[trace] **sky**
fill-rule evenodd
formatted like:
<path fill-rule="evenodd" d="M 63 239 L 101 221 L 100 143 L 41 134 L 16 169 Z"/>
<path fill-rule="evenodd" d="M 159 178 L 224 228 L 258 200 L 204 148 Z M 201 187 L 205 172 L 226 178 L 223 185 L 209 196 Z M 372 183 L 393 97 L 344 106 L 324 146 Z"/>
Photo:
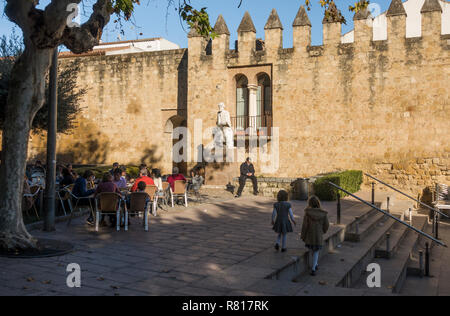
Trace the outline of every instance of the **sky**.
<path fill-rule="evenodd" d="M 283 46 L 287 48 L 292 47 L 292 24 L 299 8 L 304 4 L 304 0 L 243 0 L 240 8 L 238 8 L 239 0 L 191 0 L 192 5 L 196 8 L 207 7 L 211 24 L 214 25 L 219 14 L 223 15 L 231 34 L 230 39 L 230 46 L 237 38 L 237 29 L 246 10 L 249 12 L 257 30 L 257 38 L 264 38 L 264 27 L 272 9 L 276 9 L 284 28 L 283 39 Z M 156 37 L 163 37 L 177 44 L 183 48 L 187 48 L 187 36 L 188 28 L 185 23 L 180 22 L 179 17 L 174 7 L 168 7 L 168 0 L 141 0 L 141 5 L 136 7 L 132 22 L 127 22 L 123 24 L 124 35 L 120 34 L 118 26 L 111 21 L 106 28 L 102 39 L 105 43 L 120 40 L 131 40 Z M 318 45 L 322 44 L 322 28 L 323 10 L 320 6 L 319 0 L 312 0 L 312 7 L 308 14 L 312 24 L 312 45 Z M 344 34 L 353 29 L 353 13 L 348 11 L 348 6 L 352 4 L 357 0 L 337 0 L 336 3 L 341 10 L 347 21 L 347 25 L 343 25 L 342 30 Z M 3 13 L 0 19 L 0 36 L 11 34 L 14 25 Z M 372 0 L 374 10 L 380 13 L 373 12 L 374 16 L 387 10 L 391 0 Z M 86 5 L 80 7 L 80 20 L 84 21 L 94 0 L 85 0 Z M 50 0 L 40 0 L 40 7 L 44 8 Z M 2 1 L 0 10 L 3 12 L 4 1 Z"/>

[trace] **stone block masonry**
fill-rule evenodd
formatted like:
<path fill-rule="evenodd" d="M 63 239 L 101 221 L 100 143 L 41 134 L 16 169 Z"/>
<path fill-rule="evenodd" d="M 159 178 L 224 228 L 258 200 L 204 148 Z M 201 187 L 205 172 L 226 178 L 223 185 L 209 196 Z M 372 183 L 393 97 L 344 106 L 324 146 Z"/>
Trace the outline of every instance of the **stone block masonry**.
<path fill-rule="evenodd" d="M 232 117 L 237 116 L 237 89 L 243 89 L 242 99 L 248 108 L 245 115 L 254 116 L 270 113 L 272 126 L 279 128 L 279 169 L 271 174 L 261 173 L 261 164 L 256 160 L 257 175 L 268 177 L 307 177 L 338 170 L 359 169 L 374 175 L 399 188 L 415 194 L 436 181 L 449 182 L 449 160 L 450 110 L 449 106 L 450 52 L 449 35 L 441 35 L 442 12 L 437 5 L 428 5 L 422 12 L 422 36 L 415 38 L 406 38 L 406 13 L 401 10 L 402 2 L 395 0 L 387 15 L 387 40 L 373 41 L 373 32 L 364 15 L 355 16 L 354 42 L 342 44 L 341 39 L 341 25 L 333 21 L 323 21 L 324 43 L 319 46 L 311 46 L 311 24 L 305 10 L 301 8 L 293 23 L 294 48 L 282 48 L 283 27 L 275 10 L 271 12 L 265 31 L 265 45 L 256 45 L 256 30 L 249 14 L 245 16 L 238 30 L 238 41 L 235 49 L 230 50 L 230 32 L 222 16 L 215 26 L 218 36 L 211 43 L 193 32 L 189 34 L 188 49 L 114 56 L 92 56 L 78 57 L 83 65 L 78 84 L 89 89 L 73 135 L 59 136 L 59 155 L 78 163 L 139 163 L 144 160 L 168 173 L 172 166 L 172 131 L 175 126 L 187 126 L 194 136 L 194 120 L 202 119 L 204 130 L 216 125 L 217 103 L 224 102 Z M 31 156 L 44 152 L 43 145 L 33 137 Z M 239 175 L 239 161 L 234 171 L 223 179 L 225 184 Z M 206 146 L 213 138 L 205 132 L 202 144 Z M 265 108 L 257 110 L 263 94 Z M 197 163 L 187 163 L 187 170 Z M 197 150 L 192 143 L 192 154 Z"/>
<path fill-rule="evenodd" d="M 311 46 L 311 27 L 305 10 L 301 8 L 294 22 L 294 48 L 279 47 L 284 30 L 273 10 L 266 26 L 264 50 L 255 48 L 256 35 L 252 27 L 238 30 L 238 50 L 229 50 L 229 34 L 224 33 L 212 41 L 212 52 L 208 56 L 204 51 L 204 38 L 189 37 L 189 57 L 188 126 L 192 126 L 193 120 L 199 119 L 214 127 L 216 103 L 225 102 L 233 117 L 237 115 L 236 91 L 244 75 L 248 82 L 250 101 L 252 93 L 251 85 L 260 85 L 260 76 L 264 74 L 270 77 L 272 125 L 279 128 L 280 140 L 279 158 L 281 166 L 276 173 L 263 176 L 294 177 L 308 177 L 318 174 L 347 169 L 359 169 L 377 176 L 402 189 L 416 193 L 436 181 L 448 182 L 450 121 L 449 100 L 450 48 L 447 35 L 441 35 L 442 10 L 422 10 L 422 37 L 406 39 L 406 13 L 399 9 L 404 5 L 396 0 L 387 15 L 387 40 L 373 41 L 372 29 L 360 15 L 355 17 L 355 38 L 353 43 L 341 44 L 341 24 L 324 20 L 324 43 L 319 46 Z M 247 13 L 241 24 L 251 25 Z M 419 161 L 429 161 L 425 165 Z"/>

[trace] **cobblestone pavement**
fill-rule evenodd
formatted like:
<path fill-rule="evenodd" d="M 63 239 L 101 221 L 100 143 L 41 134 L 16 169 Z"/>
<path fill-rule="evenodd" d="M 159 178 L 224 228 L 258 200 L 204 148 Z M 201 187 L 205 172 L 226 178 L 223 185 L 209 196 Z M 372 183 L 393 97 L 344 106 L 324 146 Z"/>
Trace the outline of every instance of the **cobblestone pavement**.
<path fill-rule="evenodd" d="M 84 225 L 84 218 L 74 220 L 69 228 L 64 222 L 57 225 L 57 231 L 52 233 L 33 231 L 33 236 L 70 241 L 75 245 L 75 251 L 65 256 L 41 259 L 16 259 L 0 258 L 0 295 L 207 295 L 295 295 L 299 290 L 298 285 L 291 288 L 277 288 L 273 281 L 263 279 L 285 260 L 289 260 L 302 246 L 298 235 L 299 225 L 288 237 L 288 253 L 277 253 L 272 249 L 276 235 L 271 229 L 270 220 L 274 199 L 259 197 L 246 197 L 231 200 L 224 194 L 213 203 L 192 205 L 187 208 L 179 206 L 166 212 L 161 211 L 159 217 L 151 217 L 150 232 L 145 232 L 138 218 L 133 218 L 130 230 L 117 232 L 108 227 L 101 227 L 97 234 L 92 227 Z M 68 263 L 78 263 L 81 267 L 81 288 L 69 288 L 66 284 Z M 295 201 L 293 205 L 296 216 L 301 220 L 305 202 Z M 332 212 L 334 204 L 323 205 Z"/>

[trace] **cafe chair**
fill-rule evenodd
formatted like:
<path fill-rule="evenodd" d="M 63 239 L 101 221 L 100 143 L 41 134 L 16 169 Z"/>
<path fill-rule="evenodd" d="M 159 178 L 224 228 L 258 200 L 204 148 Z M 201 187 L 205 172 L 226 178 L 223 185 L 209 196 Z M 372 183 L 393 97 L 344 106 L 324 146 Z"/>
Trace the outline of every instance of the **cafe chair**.
<path fill-rule="evenodd" d="M 72 220 L 79 203 L 81 200 L 86 199 L 89 201 L 89 207 L 92 215 L 93 217 L 94 213 L 93 207 L 91 202 L 92 196 L 80 197 L 75 196 L 72 192 L 74 185 L 75 184 L 72 184 L 65 187 L 64 187 L 62 191 L 69 195 L 67 199 L 71 213 L 71 215 L 68 221 L 67 226 L 70 226 Z M 73 201 L 75 201 L 75 205 L 71 205 Z"/>
<path fill-rule="evenodd" d="M 157 206 L 157 202 L 158 198 L 157 194 L 156 194 L 158 190 L 157 186 L 153 185 L 147 185 L 145 191 L 148 195 L 152 204 L 152 213 L 155 217 L 156 216 Z"/>
<path fill-rule="evenodd" d="M 32 200 L 32 207 L 38 220 L 40 220 L 40 219 L 36 206 L 36 201 L 41 189 L 41 186 L 37 185 L 34 185 L 30 187 L 30 193 L 23 194 L 24 197 L 30 197 Z M 27 214 L 29 217 L 28 211 L 27 209 Z"/>
<path fill-rule="evenodd" d="M 151 204 L 151 200 L 149 195 L 145 192 L 135 192 L 130 194 L 130 207 L 128 210 L 125 206 L 125 231 L 128 231 L 128 214 L 136 214 L 138 215 L 143 214 L 144 222 L 144 227 L 145 231 L 149 231 L 149 208 Z"/>
<path fill-rule="evenodd" d="M 186 207 L 188 207 L 187 191 L 186 189 L 187 185 L 185 181 L 181 180 L 176 180 L 174 183 L 174 191 L 170 186 L 170 190 L 172 209 L 174 206 L 174 198 L 184 197 L 185 206 Z"/>
<path fill-rule="evenodd" d="M 95 200 L 96 213 L 95 222 L 95 229 L 98 233 L 99 224 L 101 215 L 109 215 L 116 214 L 116 227 L 117 231 L 120 231 L 120 210 L 122 198 L 120 194 L 109 192 L 104 192 L 99 194 Z"/>

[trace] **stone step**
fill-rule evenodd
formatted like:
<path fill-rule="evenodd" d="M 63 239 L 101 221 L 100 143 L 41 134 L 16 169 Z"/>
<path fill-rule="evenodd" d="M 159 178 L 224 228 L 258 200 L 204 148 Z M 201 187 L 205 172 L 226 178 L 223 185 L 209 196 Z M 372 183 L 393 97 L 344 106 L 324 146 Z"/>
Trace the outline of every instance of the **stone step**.
<path fill-rule="evenodd" d="M 390 210 L 391 209 L 397 206 L 397 194 L 393 191 L 389 190 L 389 191 L 384 190 L 382 191 L 378 189 L 378 191 L 376 188 L 375 195 L 375 200 L 381 203 L 381 207 L 383 210 L 387 209 L 387 197 L 389 197 Z M 371 202 L 371 190 L 362 190 L 358 192 L 357 191 L 356 195 L 361 198 L 369 202 Z"/>
<path fill-rule="evenodd" d="M 388 259 L 392 257 L 397 250 L 401 242 L 406 235 L 409 229 L 406 226 L 399 223 L 396 223 L 391 231 L 387 233 L 384 240 L 380 244 L 376 250 L 375 254 L 375 258 L 383 258 Z M 389 249 L 386 248 L 388 247 L 387 240 L 387 234 L 389 234 Z"/>
<path fill-rule="evenodd" d="M 400 294 L 406 296 L 437 296 L 448 295 L 448 278 L 442 277 L 444 272 L 448 270 L 448 260 L 443 256 L 447 252 L 447 248 L 438 245 L 425 238 L 422 238 L 415 248 L 411 255 L 408 265 L 407 277 L 400 291 Z M 420 272 L 419 251 L 423 251 L 423 270 L 425 267 L 425 261 L 426 243 L 430 244 L 430 263 L 429 270 L 430 276 L 425 276 L 424 271 Z M 424 231 L 432 236 L 432 226 L 428 223 Z M 440 230 L 447 230 L 447 237 L 449 231 L 445 228 Z"/>
<path fill-rule="evenodd" d="M 420 251 L 424 252 L 423 253 L 423 268 L 425 268 L 425 264 L 426 242 L 429 246 L 430 264 L 433 259 L 433 252 L 437 246 L 439 248 L 440 246 L 431 241 L 426 238 L 422 238 L 422 240 L 416 246 L 412 251 L 408 265 L 408 276 L 414 277 L 422 277 L 424 272 L 420 270 Z M 428 220 L 428 215 L 423 215 L 427 222 L 423 230 L 426 233 L 434 237 L 432 230 L 432 224 Z"/>
<path fill-rule="evenodd" d="M 399 293 L 406 278 L 407 274 L 407 269 L 411 253 L 416 245 L 420 237 L 420 235 L 413 231 L 405 227 L 408 230 L 404 238 L 400 242 L 396 251 L 390 259 L 382 258 L 377 258 L 373 259 L 373 263 L 379 264 L 381 268 L 381 287 L 370 289 L 367 285 L 367 280 L 368 272 L 365 272 L 353 287 L 360 289 L 372 290 L 378 294 L 385 292 L 385 294 L 395 293 Z M 415 217 L 413 220 L 413 225 L 422 231 L 426 222 L 425 217 Z"/>
<path fill-rule="evenodd" d="M 348 215 L 341 217 L 341 225 L 331 225 L 329 230 L 324 236 L 324 246 L 321 252 L 321 257 L 326 256 L 329 252 L 333 252 L 337 248 L 341 247 L 342 243 L 344 242 L 345 234 L 349 227 L 355 226 L 355 215 L 358 214 L 363 218 L 370 217 L 373 212 L 373 208 L 367 206 L 361 203 L 353 201 L 342 201 L 343 213 L 352 214 L 352 216 Z M 291 281 L 300 274 L 307 272 L 311 264 L 311 257 L 310 250 L 302 247 L 301 249 L 288 249 L 286 256 L 290 259 L 282 261 L 280 257 L 280 262 L 274 263 L 274 266 L 278 266 L 276 270 L 265 278 L 267 279 L 278 280 L 284 280 Z M 255 257 L 251 259 L 256 261 L 251 264 L 257 264 L 258 259 Z"/>
<path fill-rule="evenodd" d="M 352 231 L 356 229 L 356 223 L 360 224 L 379 213 L 377 210 L 369 206 L 359 202 L 356 204 L 351 204 L 347 207 L 343 206 L 346 204 L 342 203 L 341 218 L 349 223 L 346 230 L 348 231 Z M 380 203 L 375 203 L 376 206 L 380 207 Z"/>
<path fill-rule="evenodd" d="M 365 220 L 361 220 L 359 217 L 355 218 L 355 223 L 353 228 L 351 231 L 347 231 L 345 237 L 345 241 L 356 242 L 360 242 L 365 238 L 376 228 L 383 225 L 384 220 L 388 217 L 381 212 L 374 210 L 378 213 L 371 213 L 374 215 L 368 216 Z"/>
<path fill-rule="evenodd" d="M 380 241 L 384 238 L 386 233 L 391 229 L 395 222 L 391 217 L 380 222 L 378 214 L 377 219 L 377 225 L 373 225 L 373 230 L 358 243 L 344 241 L 341 246 L 330 252 L 319 261 L 319 270 L 316 276 L 309 276 L 309 270 L 295 278 L 293 282 L 315 284 L 319 283 L 323 285 L 350 287 L 354 282 L 358 280 L 369 263 L 373 260 L 376 248 Z"/>

